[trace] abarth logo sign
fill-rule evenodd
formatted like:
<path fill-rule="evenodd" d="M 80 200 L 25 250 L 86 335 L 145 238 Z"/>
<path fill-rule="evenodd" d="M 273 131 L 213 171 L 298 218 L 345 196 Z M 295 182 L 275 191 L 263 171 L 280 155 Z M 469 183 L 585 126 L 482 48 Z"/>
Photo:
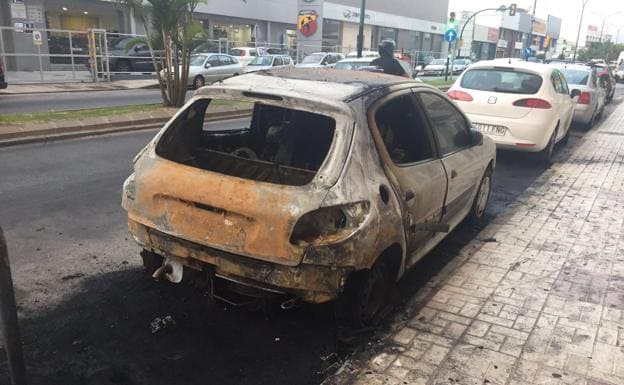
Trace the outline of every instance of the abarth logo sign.
<path fill-rule="evenodd" d="M 491 96 L 490 98 L 489 96 L 488 103 L 491 104 L 496 104 L 497 102 L 497 97 L 493 96 Z"/>
<path fill-rule="evenodd" d="M 318 28 L 317 22 L 318 16 L 315 11 L 307 10 L 300 10 L 298 17 L 298 29 L 301 34 L 306 37 L 311 36 L 315 34 Z"/>

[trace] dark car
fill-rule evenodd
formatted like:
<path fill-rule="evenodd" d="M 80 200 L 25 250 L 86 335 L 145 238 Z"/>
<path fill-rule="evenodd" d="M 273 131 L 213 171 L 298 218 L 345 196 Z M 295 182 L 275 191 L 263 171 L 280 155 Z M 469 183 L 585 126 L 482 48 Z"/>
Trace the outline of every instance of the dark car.
<path fill-rule="evenodd" d="M 148 46 L 146 41 L 142 39 L 134 37 L 123 37 L 112 42 L 108 51 L 110 70 L 112 72 L 155 72 L 154 66 Z"/>
<path fill-rule="evenodd" d="M 6 81 L 5 82 L 4 67 L 2 59 L 0 59 L 0 89 L 4 89 L 7 88 L 8 85 Z"/>
<path fill-rule="evenodd" d="M 606 93 L 606 102 L 610 102 L 613 99 L 617 82 L 611 68 L 605 65 L 594 65 L 598 73 L 599 78 L 601 82 L 605 85 Z"/>

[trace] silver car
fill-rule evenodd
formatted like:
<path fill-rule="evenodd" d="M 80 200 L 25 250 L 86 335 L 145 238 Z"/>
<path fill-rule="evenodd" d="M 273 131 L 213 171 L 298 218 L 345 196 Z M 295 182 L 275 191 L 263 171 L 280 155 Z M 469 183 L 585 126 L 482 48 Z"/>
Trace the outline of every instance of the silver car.
<path fill-rule="evenodd" d="M 594 125 L 595 121 L 601 117 L 604 108 L 606 97 L 606 90 L 597 75 L 596 69 L 585 65 L 567 65 L 563 66 L 558 66 L 559 70 L 564 74 L 568 83 L 570 89 L 577 89 L 581 92 L 574 110 L 573 122 L 583 125 L 586 129 L 590 129 Z"/>
<path fill-rule="evenodd" d="M 336 63 L 344 59 L 343 55 L 339 53 L 323 52 L 317 52 L 309 55 L 304 58 L 301 62 L 296 65 L 297 68 L 307 68 L 334 67 Z"/>
<path fill-rule="evenodd" d="M 243 66 L 237 59 L 229 55 L 223 54 L 199 54 L 191 56 L 189 71 L 188 84 L 195 89 L 197 89 L 207 84 L 235 75 L 243 73 Z"/>
<path fill-rule="evenodd" d="M 207 294 L 218 299 L 232 298 L 231 291 L 247 298 L 281 297 L 285 306 L 300 299 L 318 304 L 338 298 L 339 314 L 360 325 L 371 323 L 382 313 L 394 283 L 467 217 L 483 220 L 488 201 L 496 155 L 494 142 L 473 129 L 463 112 L 439 90 L 420 82 L 363 71 L 303 69 L 277 69 L 238 76 L 200 89 L 134 160 L 134 172 L 124 183 L 122 205 L 128 213 L 129 230 L 142 248 L 142 257 L 150 275 L 174 282 L 204 282 Z M 218 120 L 227 105 L 237 119 Z"/>
<path fill-rule="evenodd" d="M 275 68 L 290 67 L 294 65 L 292 60 L 289 56 L 285 55 L 266 55 L 264 56 L 258 56 L 245 67 L 245 73 L 253 72 Z"/>

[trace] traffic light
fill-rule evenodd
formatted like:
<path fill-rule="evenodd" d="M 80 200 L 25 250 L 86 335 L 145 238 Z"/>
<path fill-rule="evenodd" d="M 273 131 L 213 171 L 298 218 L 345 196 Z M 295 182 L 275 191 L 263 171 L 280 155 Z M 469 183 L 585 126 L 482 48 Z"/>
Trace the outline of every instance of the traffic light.
<path fill-rule="evenodd" d="M 456 29 L 457 27 L 457 23 L 456 16 L 455 12 L 451 12 L 449 16 L 448 24 L 447 25 L 447 29 Z"/>
<path fill-rule="evenodd" d="M 517 9 L 517 5 L 515 2 L 513 5 L 512 3 L 509 9 L 509 15 L 511 16 L 515 16 L 516 14 Z"/>

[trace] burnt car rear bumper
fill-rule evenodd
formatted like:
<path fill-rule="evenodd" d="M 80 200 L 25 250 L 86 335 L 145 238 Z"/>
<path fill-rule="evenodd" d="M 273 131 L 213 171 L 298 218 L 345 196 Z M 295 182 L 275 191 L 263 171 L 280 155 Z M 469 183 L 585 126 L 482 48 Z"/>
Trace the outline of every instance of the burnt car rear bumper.
<path fill-rule="evenodd" d="M 271 292 L 282 292 L 295 295 L 307 302 L 318 303 L 328 302 L 339 296 L 348 275 L 353 270 L 349 268 L 324 266 L 303 263 L 297 266 L 287 266 L 258 260 L 219 250 L 181 239 L 161 232 L 129 219 L 129 229 L 134 238 L 144 249 L 149 250 L 164 257 L 173 257 L 184 261 L 185 265 L 196 270 L 201 269 L 203 264 L 210 265 L 218 276 L 246 285 Z"/>

